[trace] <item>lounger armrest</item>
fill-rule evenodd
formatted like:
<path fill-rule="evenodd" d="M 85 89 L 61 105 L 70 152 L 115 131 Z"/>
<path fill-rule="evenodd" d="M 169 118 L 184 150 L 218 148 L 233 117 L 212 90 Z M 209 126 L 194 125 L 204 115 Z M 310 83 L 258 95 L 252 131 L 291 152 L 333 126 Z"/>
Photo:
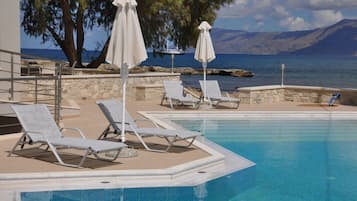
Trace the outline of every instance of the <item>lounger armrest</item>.
<path fill-rule="evenodd" d="M 63 133 L 63 131 L 68 130 L 77 131 L 84 140 L 86 138 L 83 132 L 78 128 L 62 128 L 60 129 Z"/>
<path fill-rule="evenodd" d="M 122 122 L 114 122 L 112 123 L 118 124 L 122 124 Z M 126 125 L 130 125 L 130 123 L 129 122 L 125 122 Z"/>
<path fill-rule="evenodd" d="M 160 128 L 154 121 L 144 118 L 139 118 L 141 119 L 137 119 L 133 120 L 136 122 L 141 121 L 149 122 L 153 125 L 158 128 Z"/>

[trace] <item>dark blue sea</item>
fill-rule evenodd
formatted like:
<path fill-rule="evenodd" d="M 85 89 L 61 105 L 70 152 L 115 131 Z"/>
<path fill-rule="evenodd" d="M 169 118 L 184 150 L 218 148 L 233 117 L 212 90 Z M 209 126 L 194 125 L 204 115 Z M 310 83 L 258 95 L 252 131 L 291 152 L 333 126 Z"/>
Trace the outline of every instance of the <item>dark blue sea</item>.
<path fill-rule="evenodd" d="M 226 54 L 217 54 L 215 60 L 208 64 L 208 68 L 239 68 L 254 72 L 255 76 L 251 78 L 244 78 L 224 76 L 213 76 L 209 75 L 206 79 L 211 79 L 218 80 L 223 89 L 230 91 L 240 87 L 267 85 L 281 84 L 281 64 L 285 64 L 285 74 L 284 85 L 298 85 L 315 86 L 345 88 L 357 88 L 357 57 L 353 56 L 336 56 L 330 55 L 326 56 L 292 55 L 274 55 L 270 56 L 262 55 L 248 55 Z M 22 49 L 22 53 L 59 60 L 67 60 L 60 50 L 26 49 Z M 194 60 L 193 53 L 187 53 L 183 55 L 176 55 L 174 61 L 174 67 L 186 67 L 201 68 L 201 63 Z M 155 56 L 151 53 L 148 53 L 149 58 L 141 65 L 146 65 L 161 66 L 171 68 L 171 55 Z M 203 79 L 203 76 L 194 76 L 182 76 L 183 83 L 187 86 L 199 87 L 198 80 Z M 91 51 L 84 51 L 83 58 L 83 62 L 88 62 L 99 52 Z"/>

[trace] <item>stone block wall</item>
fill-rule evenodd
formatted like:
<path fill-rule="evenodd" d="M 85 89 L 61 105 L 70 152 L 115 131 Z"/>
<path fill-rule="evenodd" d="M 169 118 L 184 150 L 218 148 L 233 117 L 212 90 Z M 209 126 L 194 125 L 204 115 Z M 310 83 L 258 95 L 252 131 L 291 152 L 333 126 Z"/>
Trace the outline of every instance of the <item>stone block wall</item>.
<path fill-rule="evenodd" d="M 283 101 L 284 101 L 284 89 L 279 87 L 250 87 L 248 88 L 240 88 L 239 91 L 239 98 L 241 99 L 241 103 L 250 104 L 271 103 L 277 103 Z"/>
<path fill-rule="evenodd" d="M 323 88 L 315 87 L 317 88 L 307 87 L 297 87 L 293 86 L 295 87 L 286 87 L 284 90 L 284 100 L 290 102 L 311 103 L 327 103 L 331 97 L 331 95 L 338 89 Z"/>
<path fill-rule="evenodd" d="M 344 89 L 328 88 L 320 87 L 298 86 L 293 86 L 291 85 L 287 86 L 271 85 L 273 86 L 268 86 L 250 87 L 240 88 L 238 94 L 240 99 L 242 103 L 250 104 L 271 103 L 276 103 L 285 101 L 289 102 L 310 103 L 328 103 L 333 93 L 341 93 L 341 98 L 337 101 L 341 104 L 348 105 L 357 105 L 357 90 L 353 89 Z"/>
<path fill-rule="evenodd" d="M 75 76 L 71 75 L 67 75 L 62 77 L 62 98 L 65 99 L 102 99 L 118 97 L 122 97 L 122 81 L 119 75 L 77 75 Z M 163 80 L 180 80 L 179 74 L 163 73 L 146 73 L 144 74 L 137 74 L 129 75 L 127 82 L 127 98 L 135 100 L 137 96 L 136 91 L 136 86 L 155 85 L 161 85 Z M 54 81 L 47 81 L 38 82 L 45 85 L 53 85 Z M 34 90 L 34 85 L 28 85 L 28 90 Z M 34 95 L 27 95 L 23 98 L 29 99 L 34 97 Z M 162 93 L 162 88 L 159 87 L 155 89 L 161 91 L 156 93 Z M 32 83 L 35 81 L 26 81 Z M 41 86 L 38 88 L 41 89 Z"/>

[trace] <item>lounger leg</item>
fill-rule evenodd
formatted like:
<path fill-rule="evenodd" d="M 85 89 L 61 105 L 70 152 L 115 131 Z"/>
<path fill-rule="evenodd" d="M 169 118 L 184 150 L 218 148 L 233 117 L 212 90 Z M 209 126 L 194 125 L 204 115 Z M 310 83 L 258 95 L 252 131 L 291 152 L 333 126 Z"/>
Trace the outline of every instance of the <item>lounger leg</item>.
<path fill-rule="evenodd" d="M 122 149 L 122 148 L 118 150 L 117 150 L 115 155 L 112 157 L 104 158 L 99 156 L 98 153 L 94 152 L 93 153 L 94 156 L 98 159 L 106 161 L 110 161 L 111 162 L 117 159 Z"/>
<path fill-rule="evenodd" d="M 165 139 L 168 143 L 169 144 L 165 151 L 167 152 L 173 145 L 175 141 L 176 143 L 177 137 L 176 136 L 172 139 L 174 140 L 169 140 L 168 136 L 167 138 L 166 136 Z"/>
<path fill-rule="evenodd" d="M 88 155 L 90 155 L 91 152 L 92 154 L 92 150 L 88 149 L 87 150 L 85 154 L 82 158 L 82 159 L 78 165 L 77 167 L 82 167 L 82 166 Z"/>
<path fill-rule="evenodd" d="M 181 141 L 182 140 L 177 140 L 177 137 L 174 138 L 174 139 L 170 141 L 169 139 L 165 138 L 170 145 L 171 146 L 169 147 L 174 146 L 173 144 L 177 141 Z M 193 137 L 191 141 L 190 141 L 188 145 L 184 146 L 177 146 L 180 147 L 187 147 L 187 148 L 191 146 L 195 140 L 196 138 L 197 137 Z"/>
<path fill-rule="evenodd" d="M 160 105 L 163 105 L 164 100 L 167 100 L 165 92 L 163 96 L 164 97 L 162 97 Z"/>
<path fill-rule="evenodd" d="M 107 127 L 97 139 L 99 140 L 102 139 L 106 138 L 108 133 L 109 133 L 110 127 L 110 123 Z"/>
<path fill-rule="evenodd" d="M 193 137 L 191 141 L 187 146 L 188 147 L 190 147 L 193 143 L 195 141 L 196 137 Z"/>
<path fill-rule="evenodd" d="M 213 108 L 213 104 L 212 100 L 209 100 L 209 104 L 211 108 Z"/>
<path fill-rule="evenodd" d="M 162 153 L 166 152 L 165 150 L 161 150 L 153 149 L 148 146 L 140 135 L 135 131 L 134 132 L 135 134 L 146 150 L 154 152 L 158 152 Z"/>
<path fill-rule="evenodd" d="M 174 109 L 174 107 L 171 99 L 169 99 L 169 103 L 171 108 Z"/>
<path fill-rule="evenodd" d="M 9 158 L 13 152 L 14 154 L 14 150 L 15 151 L 17 146 L 21 144 L 21 145 L 25 144 L 26 136 L 27 135 L 23 134 L 16 143 L 8 155 Z"/>
<path fill-rule="evenodd" d="M 93 152 L 89 149 L 87 149 L 86 153 L 85 153 L 80 162 L 78 165 L 70 164 L 64 162 L 59 155 L 57 151 L 56 147 L 49 143 L 49 147 L 50 147 L 52 152 L 55 156 L 59 164 L 64 166 L 77 168 L 81 168 L 88 155 L 89 155 Z"/>
<path fill-rule="evenodd" d="M 237 105 L 236 109 L 238 109 L 240 104 L 240 100 L 238 103 L 237 101 Z"/>
<path fill-rule="evenodd" d="M 62 160 L 57 152 L 57 149 L 53 145 L 49 143 L 49 146 L 52 152 L 55 156 L 59 163 L 63 165 L 65 164 Z"/>

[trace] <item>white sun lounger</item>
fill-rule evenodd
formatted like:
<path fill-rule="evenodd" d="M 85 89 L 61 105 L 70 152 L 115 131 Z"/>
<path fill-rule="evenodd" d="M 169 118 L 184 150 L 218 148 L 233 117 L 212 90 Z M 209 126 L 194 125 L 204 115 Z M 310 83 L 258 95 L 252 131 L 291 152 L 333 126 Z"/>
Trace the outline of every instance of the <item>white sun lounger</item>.
<path fill-rule="evenodd" d="M 211 106 L 217 106 L 219 103 L 224 102 L 229 102 L 234 103 L 236 104 L 236 108 L 238 108 L 240 103 L 240 99 L 231 97 L 223 96 L 222 95 L 221 90 L 217 81 L 218 80 L 206 80 L 206 92 L 204 92 L 204 82 L 205 81 L 201 80 L 199 82 L 203 93 L 205 93 L 204 96 L 205 97 L 207 98 Z"/>
<path fill-rule="evenodd" d="M 56 158 L 59 164 L 71 167 L 81 167 L 88 156 L 92 154 L 98 159 L 112 161 L 117 158 L 122 148 L 127 147 L 126 144 L 118 142 L 113 142 L 89 139 L 86 139 L 83 133 L 77 128 L 59 128 L 53 118 L 49 110 L 46 105 L 38 104 L 32 105 L 11 105 L 12 109 L 14 110 L 23 129 L 23 134 L 17 142 L 9 154 L 9 157 L 16 149 L 16 147 L 20 145 L 22 149 L 25 144 L 32 144 L 39 143 L 47 146 L 46 151 L 49 147 Z M 78 165 L 65 163 L 58 152 L 58 148 L 69 148 L 82 150 L 86 151 Z M 81 138 L 69 137 L 65 137 L 62 132 L 67 129 L 76 131 L 80 134 Z M 117 151 L 111 158 L 101 157 L 97 154 L 110 151 Z"/>
<path fill-rule="evenodd" d="M 163 81 L 164 87 L 164 95 L 161 101 L 161 106 L 166 99 L 169 103 L 171 108 L 174 108 L 174 105 L 192 105 L 194 109 L 195 108 L 198 109 L 200 101 L 199 99 L 192 96 L 192 95 L 184 93 L 184 88 L 182 85 L 181 81 L 173 80 L 165 80 Z"/>
<path fill-rule="evenodd" d="M 172 130 L 160 128 L 157 124 L 147 119 L 140 119 L 146 121 L 150 121 L 156 128 L 139 128 L 135 122 L 139 120 L 134 120 L 126 110 L 125 122 L 126 126 L 125 131 L 132 134 L 135 134 L 138 139 L 142 143 L 146 150 L 150 151 L 161 152 L 165 152 L 169 150 L 173 146 L 175 142 L 185 140 L 189 140 L 187 147 L 191 146 L 195 139 L 203 134 L 198 132 L 182 130 Z M 104 130 L 102 134 L 98 139 L 106 138 L 108 134 L 120 135 L 121 131 L 122 115 L 122 105 L 120 101 L 112 99 L 113 100 L 101 100 L 96 102 L 100 108 L 109 122 L 108 127 Z M 149 147 L 143 138 L 154 136 L 164 138 L 168 143 L 167 148 L 163 150 L 153 149 Z M 114 131 L 110 131 L 112 127 Z"/>

